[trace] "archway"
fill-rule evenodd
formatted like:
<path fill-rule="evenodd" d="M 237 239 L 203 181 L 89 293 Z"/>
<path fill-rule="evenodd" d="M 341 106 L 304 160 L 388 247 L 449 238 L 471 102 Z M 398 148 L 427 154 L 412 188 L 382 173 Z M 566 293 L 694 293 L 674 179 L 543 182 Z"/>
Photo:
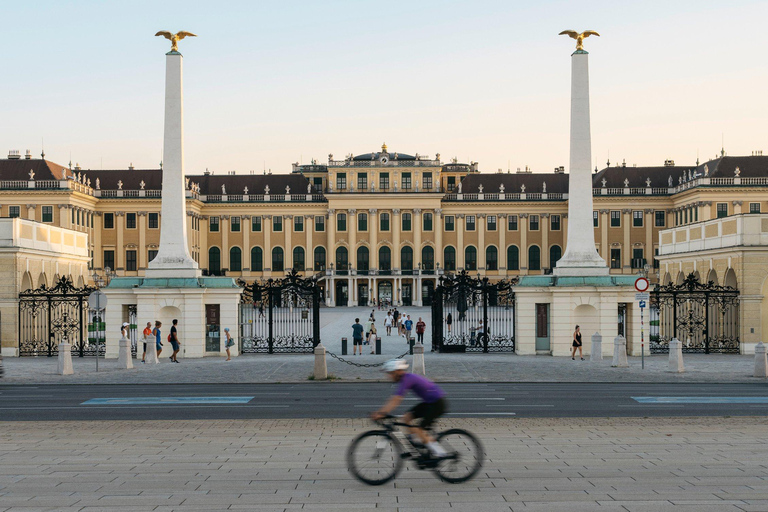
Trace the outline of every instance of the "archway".
<path fill-rule="evenodd" d="M 668 272 L 666 272 L 661 282 L 662 285 L 672 284 L 672 279 L 670 273 Z"/>
<path fill-rule="evenodd" d="M 679 273 L 678 271 L 677 277 L 675 283 L 676 285 L 680 285 L 683 283 L 685 278 L 685 274 L 681 271 Z"/>
<path fill-rule="evenodd" d="M 46 274 L 42 271 L 38 278 L 37 286 L 38 288 L 44 285 L 47 287 L 49 285 Z"/>
<path fill-rule="evenodd" d="M 707 276 L 707 282 L 713 282 L 713 284 L 718 285 L 719 283 L 717 273 L 715 269 L 710 269 L 710 270 Z"/>
<path fill-rule="evenodd" d="M 157 320 L 162 321 L 161 334 L 161 340 L 163 344 L 163 356 L 170 356 L 174 350 L 167 341 L 172 324 L 172 319 L 178 319 L 181 323 L 182 314 L 180 308 L 173 306 L 166 306 L 159 309 Z M 180 339 L 183 343 L 183 333 L 180 333 Z M 184 350 L 183 348 L 179 355 L 183 356 Z"/>
<path fill-rule="evenodd" d="M 738 284 L 735 272 L 731 267 L 726 271 L 723 282 L 725 286 L 730 286 L 734 288 L 738 288 Z"/>
<path fill-rule="evenodd" d="M 31 275 L 28 271 L 23 274 L 21 282 L 20 291 L 24 291 L 29 290 L 33 288 L 33 284 Z"/>
<path fill-rule="evenodd" d="M 599 317 L 598 312 L 594 306 L 587 304 L 581 304 L 575 308 L 573 317 L 575 318 L 576 324 L 580 326 L 582 336 L 582 340 L 585 356 L 589 351 L 590 343 L 588 343 L 594 333 L 599 331 Z M 569 338 L 568 346 L 570 351 L 571 341 Z M 570 329 L 575 329 L 575 325 L 570 327 Z"/>

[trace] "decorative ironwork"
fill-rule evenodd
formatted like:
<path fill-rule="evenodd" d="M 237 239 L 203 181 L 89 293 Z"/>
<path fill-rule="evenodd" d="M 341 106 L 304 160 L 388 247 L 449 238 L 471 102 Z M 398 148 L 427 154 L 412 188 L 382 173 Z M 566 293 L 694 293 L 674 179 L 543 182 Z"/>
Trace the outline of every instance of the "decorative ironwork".
<path fill-rule="evenodd" d="M 88 355 L 95 355 L 104 351 L 104 346 L 97 341 L 93 343 L 88 339 L 87 324 L 89 319 L 87 298 L 96 288 L 85 286 L 77 289 L 69 276 L 63 276 L 51 289 L 42 284 L 39 288 L 25 290 L 19 294 L 19 355 L 24 356 L 46 356 L 50 357 L 58 355 L 58 345 L 65 341 L 72 344 L 72 353 L 81 357 Z"/>
<path fill-rule="evenodd" d="M 513 286 L 517 283 L 517 279 L 492 282 L 486 277 L 473 277 L 463 270 L 459 273 L 445 275 L 440 278 L 432 302 L 432 334 L 441 352 L 515 352 L 515 295 Z"/>
<path fill-rule="evenodd" d="M 670 340 L 675 337 L 682 342 L 684 353 L 740 353 L 739 310 L 739 292 L 735 287 L 718 285 L 713 282 L 702 283 L 692 272 L 679 284 L 656 285 L 651 294 L 651 316 L 650 349 L 651 353 L 668 353 Z"/>
<path fill-rule="evenodd" d="M 237 282 L 244 287 L 240 308 L 240 348 L 242 353 L 312 353 L 316 345 L 320 343 L 320 331 L 319 310 L 321 299 L 317 276 L 303 278 L 294 268 L 282 279 L 268 279 L 247 284 L 243 281 Z"/>

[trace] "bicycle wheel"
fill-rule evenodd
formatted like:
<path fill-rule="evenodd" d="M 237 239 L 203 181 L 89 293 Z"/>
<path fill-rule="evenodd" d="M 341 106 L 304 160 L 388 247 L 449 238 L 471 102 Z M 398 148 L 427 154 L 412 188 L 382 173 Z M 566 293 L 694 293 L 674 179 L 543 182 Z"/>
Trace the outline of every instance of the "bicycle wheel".
<path fill-rule="evenodd" d="M 451 429 L 437 434 L 437 442 L 448 452 L 449 457 L 439 463 L 434 470 L 441 479 L 450 483 L 458 483 L 466 481 L 473 477 L 481 469 L 484 459 L 484 452 L 481 443 L 473 434 L 461 429 Z"/>
<path fill-rule="evenodd" d="M 348 470 L 359 480 L 370 485 L 381 485 L 393 479 L 401 469 L 403 462 L 401 454 L 402 450 L 401 444 L 386 431 L 370 431 L 362 434 L 353 440 L 347 454 Z"/>

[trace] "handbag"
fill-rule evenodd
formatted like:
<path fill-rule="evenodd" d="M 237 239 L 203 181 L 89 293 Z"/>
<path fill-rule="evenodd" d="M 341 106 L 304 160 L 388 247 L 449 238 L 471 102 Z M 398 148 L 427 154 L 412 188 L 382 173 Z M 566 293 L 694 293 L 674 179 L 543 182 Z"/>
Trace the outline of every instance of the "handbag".
<path fill-rule="evenodd" d="M 227 342 L 226 345 L 226 347 L 231 347 L 235 345 L 235 341 L 230 338 Z"/>

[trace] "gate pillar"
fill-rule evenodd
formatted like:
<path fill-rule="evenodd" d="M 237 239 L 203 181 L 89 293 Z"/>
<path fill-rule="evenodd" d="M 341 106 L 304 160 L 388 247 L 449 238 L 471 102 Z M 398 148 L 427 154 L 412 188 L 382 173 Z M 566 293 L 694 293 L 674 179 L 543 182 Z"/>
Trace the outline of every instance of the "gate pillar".
<path fill-rule="evenodd" d="M 58 368 L 57 373 L 61 375 L 70 375 L 74 374 L 71 355 L 71 345 L 65 341 L 60 343 L 58 347 Z"/>
<path fill-rule="evenodd" d="M 131 369 L 134 367 L 131 355 L 131 341 L 124 337 L 119 340 L 119 351 L 117 367 L 121 369 Z"/>
<path fill-rule="evenodd" d="M 768 376 L 768 358 L 766 354 L 766 347 L 761 340 L 755 347 L 755 356 L 754 377 L 764 378 Z"/>
<path fill-rule="evenodd" d="M 669 361 L 668 370 L 669 372 L 682 373 L 685 371 L 684 369 L 682 349 L 682 342 L 676 338 L 673 338 L 669 343 Z"/>

